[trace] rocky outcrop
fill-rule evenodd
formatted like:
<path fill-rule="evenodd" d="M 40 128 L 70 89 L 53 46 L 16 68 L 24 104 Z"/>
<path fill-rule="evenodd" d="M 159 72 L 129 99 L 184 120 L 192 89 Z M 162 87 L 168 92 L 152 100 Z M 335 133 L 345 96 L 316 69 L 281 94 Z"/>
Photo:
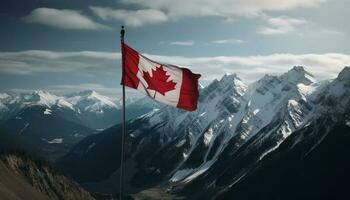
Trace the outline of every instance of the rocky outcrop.
<path fill-rule="evenodd" d="M 65 200 L 93 200 L 93 197 L 76 183 L 55 170 L 49 163 L 41 161 L 35 161 L 24 154 L 10 152 L 12 153 L 0 153 L 0 171 L 1 175 L 0 184 L 0 199 L 36 199 L 40 200 L 42 199 Z"/>

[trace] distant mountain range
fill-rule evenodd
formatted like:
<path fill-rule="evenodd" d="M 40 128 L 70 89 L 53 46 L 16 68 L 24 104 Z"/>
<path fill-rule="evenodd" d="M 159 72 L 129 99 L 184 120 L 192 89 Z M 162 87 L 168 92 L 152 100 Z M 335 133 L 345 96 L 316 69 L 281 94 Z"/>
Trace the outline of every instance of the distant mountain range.
<path fill-rule="evenodd" d="M 120 122 L 121 118 L 121 100 L 117 99 L 112 100 L 111 98 L 102 95 L 94 91 L 90 90 L 73 93 L 62 96 L 58 96 L 45 91 L 37 90 L 39 91 L 20 93 L 0 93 L 0 123 L 12 118 L 24 109 L 33 106 L 41 106 L 47 108 L 46 114 L 48 115 L 53 112 L 66 119 L 93 129 L 105 129 Z M 127 117 L 131 119 L 150 110 L 156 105 L 146 97 L 141 99 L 127 99 L 128 110 Z"/>
<path fill-rule="evenodd" d="M 62 96 L 58 96 L 45 91 L 36 91 L 27 93 L 4 93 L 0 94 L 0 138 L 4 138 L 8 141 L 14 140 L 7 145 L 16 144 L 16 141 L 22 141 L 26 144 L 16 146 L 31 152 L 35 152 L 46 159 L 53 160 L 65 154 L 75 144 L 85 137 L 98 132 L 113 125 L 120 123 L 122 116 L 121 104 L 118 99 L 115 101 L 94 91 L 84 91 Z M 131 119 L 148 112 L 156 106 L 158 106 L 146 97 L 135 101 L 128 101 L 127 110 L 127 118 Z"/>
<path fill-rule="evenodd" d="M 215 80 L 205 88 L 201 88 L 198 109 L 194 112 L 188 112 L 169 107 L 154 110 L 127 123 L 128 136 L 127 141 L 126 182 L 128 191 L 133 193 L 144 192 L 155 187 L 159 191 L 188 199 L 321 199 L 320 195 L 339 198 L 346 193 L 345 186 L 346 178 L 350 178 L 348 170 L 350 160 L 345 152 L 350 152 L 350 67 L 345 67 L 334 80 L 317 82 L 313 76 L 302 67 L 295 67 L 280 76 L 267 75 L 250 85 L 245 85 L 237 75 L 225 75 L 219 80 Z M 97 134 L 88 136 L 73 147 L 69 153 L 58 161 L 57 165 L 66 173 L 91 191 L 108 192 L 112 193 L 118 191 L 118 182 L 120 159 L 121 125 L 116 125 Z M 338 178 L 341 184 L 338 188 L 330 185 L 337 184 L 333 176 Z M 337 157 L 336 150 L 342 150 Z"/>

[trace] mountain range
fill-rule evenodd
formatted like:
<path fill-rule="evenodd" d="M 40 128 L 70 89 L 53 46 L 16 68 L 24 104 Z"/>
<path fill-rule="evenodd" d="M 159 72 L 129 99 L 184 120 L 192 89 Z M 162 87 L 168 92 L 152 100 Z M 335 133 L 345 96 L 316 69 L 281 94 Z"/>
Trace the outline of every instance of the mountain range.
<path fill-rule="evenodd" d="M 21 149 L 32 152 L 35 152 L 45 159 L 54 160 L 64 155 L 75 144 L 88 135 L 94 134 L 121 121 L 122 113 L 120 101 L 101 95 L 94 91 L 83 91 L 63 96 L 58 96 L 45 91 L 35 91 L 24 93 L 4 93 L 0 94 L 0 138 L 6 138 L 6 140 L 23 141 L 26 144 L 19 145 Z M 154 104 L 146 98 L 133 101 L 128 101 L 128 119 L 134 118 L 147 112 L 153 109 Z"/>
<path fill-rule="evenodd" d="M 341 190 L 346 186 L 330 187 L 333 175 L 345 183 L 344 178 L 350 177 L 347 168 L 350 162 L 345 152 L 349 152 L 350 100 L 350 68 L 346 67 L 339 73 L 338 77 L 332 80 L 318 81 L 302 67 L 298 66 L 279 76 L 266 75 L 254 83 L 247 85 L 236 74 L 223 76 L 220 80 L 216 80 L 200 90 L 198 109 L 194 112 L 188 112 L 169 107 L 161 107 L 129 121 L 127 125 L 127 158 L 125 163 L 126 175 L 125 179 L 127 191 L 137 196 L 155 188 L 160 194 L 174 195 L 180 198 L 193 199 L 252 199 L 249 197 L 260 199 L 319 199 L 320 195 L 325 199 L 331 194 L 338 199 L 347 192 Z M 67 175 L 72 177 L 90 191 L 112 193 L 118 191 L 118 184 L 120 159 L 121 125 L 116 125 L 97 134 L 87 136 L 71 149 L 69 153 L 57 161 L 57 166 Z M 331 188 L 330 192 L 325 191 L 317 192 L 321 188 Z M 344 151 L 333 157 L 338 149 Z M 316 164 L 329 165 L 320 167 Z M 301 186 L 309 187 L 309 191 Z M 325 179 L 320 175 L 324 172 Z M 306 183 L 316 183 L 311 186 Z M 337 141 L 341 146 L 337 147 Z M 325 172 L 328 168 L 330 173 Z"/>
<path fill-rule="evenodd" d="M 18 93 L 14 92 L 0 93 L 0 123 L 12 118 L 24 109 L 33 106 L 41 106 L 47 109 L 45 114 L 49 115 L 52 111 L 60 115 L 60 116 L 69 120 L 93 129 L 97 129 L 101 130 L 107 128 L 120 122 L 121 116 L 120 112 L 122 108 L 121 99 L 112 99 L 106 96 L 104 96 L 92 90 L 87 90 L 59 96 L 48 92 L 47 91 L 37 90 L 38 91 Z M 137 99 L 131 98 L 127 98 L 126 105 L 129 106 L 128 111 L 128 118 L 133 118 L 153 108 L 155 105 L 146 98 Z M 138 111 L 143 109 L 146 111 Z"/>

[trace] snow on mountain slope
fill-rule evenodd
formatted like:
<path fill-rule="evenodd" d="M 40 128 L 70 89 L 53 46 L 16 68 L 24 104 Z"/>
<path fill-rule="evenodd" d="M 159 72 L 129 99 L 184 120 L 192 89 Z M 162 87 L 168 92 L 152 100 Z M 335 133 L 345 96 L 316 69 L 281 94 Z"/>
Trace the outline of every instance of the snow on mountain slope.
<path fill-rule="evenodd" d="M 118 109 L 121 107 L 115 103 L 109 98 L 105 96 L 101 95 L 94 91 L 84 91 L 68 95 L 69 96 L 58 96 L 42 90 L 38 90 L 33 92 L 25 93 L 14 93 L 10 95 L 5 93 L 0 95 L 0 100 L 2 107 L 6 107 L 11 108 L 13 112 L 17 111 L 22 108 L 29 106 L 36 105 L 40 105 L 45 106 L 49 108 L 55 107 L 56 108 L 67 109 L 78 112 L 83 111 L 93 112 L 98 113 L 103 113 L 103 109 Z"/>
<path fill-rule="evenodd" d="M 183 150 L 183 161 L 176 167 L 177 171 L 170 180 L 174 181 L 178 181 L 187 177 L 186 182 L 206 171 L 214 162 L 216 157 L 225 146 L 225 144 L 230 138 L 234 136 L 232 130 L 239 121 L 235 119 L 242 118 L 242 110 L 247 102 L 247 99 L 243 96 L 247 89 L 247 88 L 236 75 L 225 75 L 219 82 L 215 81 L 203 90 L 203 94 L 202 101 L 199 107 L 200 116 L 197 116 L 197 120 L 185 121 L 182 126 L 188 128 L 184 130 L 186 140 L 191 145 Z M 220 140 L 221 146 L 215 143 Z"/>
<path fill-rule="evenodd" d="M 108 97 L 101 95 L 94 91 L 88 90 L 89 91 L 84 91 L 67 95 L 67 101 L 71 103 L 77 111 L 80 121 L 88 125 L 89 127 L 100 130 L 110 127 L 121 122 L 122 118 L 122 103 L 120 99 L 112 99 Z M 148 106 L 146 105 L 141 105 L 134 103 L 130 103 L 130 101 L 134 101 L 134 99 L 126 99 L 127 119 L 132 119 L 148 112 L 153 109 L 153 105 Z M 141 101 L 142 99 L 138 100 Z"/>
<path fill-rule="evenodd" d="M 196 142 L 198 139 L 198 133 L 203 131 L 212 122 L 218 119 L 220 115 L 226 116 L 235 111 L 240 107 L 240 102 L 243 101 L 242 96 L 247 87 L 236 75 L 225 75 L 220 81 L 216 80 L 203 90 L 201 90 L 199 99 L 198 108 L 195 112 L 189 112 L 166 106 L 160 108 L 146 115 L 142 116 L 149 123 L 145 126 L 154 126 L 161 123 L 164 130 L 169 130 L 161 134 L 160 139 L 162 145 L 164 145 L 168 142 L 179 136 L 179 133 L 190 130 L 188 136 L 191 144 Z"/>
<path fill-rule="evenodd" d="M 3 102 L 7 102 L 11 97 L 9 94 L 5 93 L 0 93 L 0 101 Z"/>
<path fill-rule="evenodd" d="M 9 108 L 5 105 L 5 101 L 6 102 L 11 98 L 10 95 L 9 95 L 5 93 L 0 93 L 0 120 L 5 117 L 3 116 L 6 115 L 9 110 Z"/>
<path fill-rule="evenodd" d="M 9 101 L 5 102 L 10 107 L 18 107 L 22 108 L 28 106 L 34 105 L 38 105 L 45 106 L 50 108 L 54 106 L 61 107 L 63 107 L 74 110 L 72 105 L 66 101 L 64 97 L 60 96 L 57 96 L 48 92 L 40 90 L 39 90 L 27 93 L 12 94 Z"/>
<path fill-rule="evenodd" d="M 326 193 L 332 197 L 339 191 L 339 187 L 335 187 L 337 192 L 327 189 L 332 187 L 330 183 L 334 180 L 342 182 L 347 182 L 349 174 L 346 169 L 350 162 L 346 157 L 344 152 L 348 152 L 349 130 L 346 125 L 349 118 L 350 108 L 350 67 L 345 67 L 334 80 L 323 83 L 313 93 L 308 100 L 312 103 L 312 114 L 310 114 L 306 124 L 297 129 L 275 150 L 263 159 L 255 163 L 247 164 L 247 160 L 253 158 L 255 154 L 260 153 L 271 140 L 264 138 L 254 138 L 253 142 L 245 147 L 246 150 L 241 158 L 231 157 L 232 162 L 226 161 L 225 165 L 229 167 L 221 167 L 216 166 L 221 173 L 215 177 L 215 184 L 207 177 L 199 180 L 187 189 L 191 188 L 189 192 L 209 184 L 212 188 L 193 199 L 207 199 L 206 196 L 211 193 L 225 193 L 219 199 L 230 199 L 229 195 L 238 199 L 252 199 L 257 196 L 260 198 L 268 199 L 276 197 L 275 191 L 277 191 L 277 196 L 288 194 L 287 199 L 294 199 L 298 197 L 302 197 L 302 199 L 327 199 Z M 246 181 L 251 181 L 248 186 L 258 194 L 246 194 L 242 188 L 247 186 Z M 237 162 L 242 164 L 250 170 L 237 170 Z M 320 188 L 327 188 L 323 194 L 320 194 Z M 242 180 L 240 177 L 242 171 L 246 172 Z M 207 182 L 207 184 L 197 184 L 200 182 Z M 209 173 L 216 173 L 214 169 Z M 342 193 L 338 196 L 345 197 Z M 311 188 L 305 185 L 312 186 Z"/>
<path fill-rule="evenodd" d="M 267 75 L 247 87 L 236 75 L 225 75 L 219 80 L 215 80 L 206 87 L 200 89 L 200 94 L 198 108 L 195 112 L 188 112 L 165 106 L 154 110 L 134 120 L 128 122 L 128 163 L 136 163 L 136 169 L 130 175 L 129 184 L 138 187 L 156 184 L 161 180 L 169 183 L 170 189 L 189 185 L 196 185 L 197 189 L 209 187 L 219 187 L 215 180 L 225 180 L 224 188 L 230 185 L 244 177 L 254 165 L 276 150 L 291 134 L 300 129 L 307 126 L 320 115 L 326 115 L 319 110 L 329 110 L 335 106 L 334 101 L 327 109 L 325 104 L 332 102 L 335 98 L 326 98 L 331 95 L 338 95 L 340 99 L 347 99 L 346 95 L 350 94 L 344 87 L 349 86 L 347 68 L 344 69 L 336 80 L 330 81 L 317 82 L 310 73 L 306 72 L 303 67 L 294 67 L 286 73 L 279 76 Z M 89 182 L 95 182 L 91 185 L 107 188 L 103 183 L 107 179 L 114 179 L 107 176 L 117 171 L 119 164 L 114 162 L 103 172 L 104 166 L 99 164 L 100 173 L 86 167 L 84 173 L 74 174 L 77 170 L 69 170 L 70 164 L 78 169 L 84 166 L 79 166 L 80 160 L 87 166 L 92 162 L 96 163 L 101 158 L 97 156 L 102 149 L 114 149 L 103 153 L 112 157 L 119 148 L 110 146 L 114 144 L 109 141 L 120 141 L 115 133 L 120 133 L 120 127 L 113 127 L 93 137 L 88 138 L 74 148 L 61 162 L 73 177 Z M 338 106 L 347 105 L 346 100 Z M 100 163 L 110 162 L 101 159 Z"/>
<path fill-rule="evenodd" d="M 148 168 L 156 171 L 158 170 L 165 174 L 169 173 L 174 170 L 184 162 L 187 155 L 190 155 L 197 145 L 195 144 L 202 141 L 201 136 L 213 121 L 219 123 L 224 116 L 228 118 L 241 107 L 240 102 L 245 101 L 242 96 L 247 87 L 236 75 L 225 75 L 220 81 L 216 80 L 207 87 L 201 90 L 199 99 L 198 110 L 194 112 L 187 112 L 174 108 L 165 106 L 158 109 L 129 122 L 128 128 L 128 132 L 130 136 L 130 141 L 135 148 L 135 160 L 142 159 L 147 165 L 141 167 L 144 169 Z M 66 155 L 68 160 L 77 161 L 78 170 L 80 163 L 79 158 L 92 157 L 98 153 L 95 152 L 107 145 L 103 142 L 118 140 L 115 136 L 116 130 L 109 129 L 103 132 L 104 137 L 92 142 L 87 142 L 90 138 L 78 145 L 72 151 L 70 155 Z M 210 133 L 206 138 L 207 146 L 207 151 L 202 152 L 207 155 L 213 144 L 214 139 L 217 135 L 210 136 Z M 176 151 L 176 155 L 166 157 L 169 160 L 157 159 L 159 156 L 164 157 L 168 151 Z M 86 180 L 86 174 L 81 174 L 81 170 L 78 175 L 80 180 Z M 85 168 L 86 173 L 91 175 L 95 172 L 89 172 L 89 167 Z M 96 174 L 95 179 L 99 179 L 101 175 Z M 144 174 L 142 172 L 138 175 L 141 179 Z M 94 143 L 94 148 L 90 149 L 88 147 Z M 159 169 L 158 165 L 163 165 L 164 168 Z M 69 162 L 64 159 L 61 163 Z M 74 173 L 74 169 L 67 173 Z M 159 150 L 163 148 L 163 153 Z M 67 166 L 70 164 L 61 164 Z M 164 165 L 165 161 L 168 166 Z M 88 160 L 83 161 L 88 163 Z M 174 146 L 169 144 L 175 144 Z"/>
<path fill-rule="evenodd" d="M 49 107 L 47 108 L 55 107 L 60 108 L 69 109 L 74 111 L 73 105 L 67 102 L 64 97 L 60 96 L 57 96 L 45 91 L 37 90 L 39 91 L 35 91 L 27 93 L 17 93 L 5 94 L 1 95 L 0 100 L 1 104 L 5 105 L 8 109 L 8 113 L 5 113 L 9 115 L 14 115 L 22 109 L 29 106 L 39 105 Z"/>
<path fill-rule="evenodd" d="M 57 96 L 44 91 L 38 90 L 40 91 L 35 91 L 29 94 L 24 94 L 22 98 L 23 98 L 22 101 L 23 104 L 30 104 L 43 105 L 49 107 L 53 106 L 57 101 L 60 98 Z"/>
<path fill-rule="evenodd" d="M 119 109 L 121 105 L 118 105 L 109 98 L 105 96 L 101 95 L 96 92 L 91 90 L 86 90 L 88 91 L 84 91 L 68 95 L 67 101 L 82 111 L 86 111 L 99 113 L 103 113 L 105 108 L 106 109 Z"/>
<path fill-rule="evenodd" d="M 50 110 L 54 111 L 63 118 L 88 127 L 99 130 L 107 128 L 120 122 L 121 120 L 121 99 L 113 99 L 102 95 L 94 91 L 90 90 L 78 92 L 62 96 L 55 95 L 45 91 L 38 90 L 38 91 L 18 93 L 12 92 L 0 94 L 0 123 L 2 123 L 14 116 L 24 109 L 31 106 L 44 106 Z M 127 99 L 126 103 L 128 114 L 126 119 L 131 119 L 141 115 L 149 111 L 158 106 L 158 105 L 154 103 L 147 97 L 138 100 L 132 99 Z"/>
<path fill-rule="evenodd" d="M 261 157 L 262 158 L 270 152 L 277 148 L 281 142 L 304 123 L 312 109 L 311 105 L 306 101 L 305 96 L 310 95 L 317 85 L 313 85 L 315 80 L 301 67 L 295 67 L 279 77 L 267 75 L 260 80 L 248 87 L 241 99 L 233 102 L 238 102 L 242 105 L 234 112 L 230 112 L 227 116 L 223 115 L 214 115 L 216 120 L 209 123 L 205 130 L 199 132 L 201 141 L 191 142 L 194 144 L 191 148 L 190 152 L 186 153 L 185 161 L 179 169 L 170 180 L 176 182 L 183 180 L 183 182 L 188 182 L 203 173 L 217 160 L 219 155 L 226 147 L 230 143 L 234 143 L 235 149 L 232 153 L 236 151 L 265 127 L 274 121 L 278 118 L 281 122 L 275 126 L 278 130 L 276 134 L 280 135 L 275 145 L 269 148 Z M 198 152 L 203 152 L 203 147 L 209 147 L 206 154 L 202 154 L 200 162 L 193 163 L 193 160 L 198 159 Z M 217 111 L 209 111 L 209 113 L 216 113 Z M 266 135 L 272 134 L 267 131 Z M 303 89 L 303 93 L 300 92 L 301 88 Z M 194 135 L 190 131 L 189 135 Z"/>

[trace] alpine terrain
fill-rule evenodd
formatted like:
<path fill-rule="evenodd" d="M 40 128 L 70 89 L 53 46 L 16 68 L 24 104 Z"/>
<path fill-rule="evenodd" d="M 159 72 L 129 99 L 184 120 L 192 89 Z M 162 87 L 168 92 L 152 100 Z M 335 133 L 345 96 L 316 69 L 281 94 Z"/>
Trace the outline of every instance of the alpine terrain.
<path fill-rule="evenodd" d="M 81 188 L 78 184 L 54 170 L 48 163 L 33 160 L 25 154 L 12 152 L 0 152 L 0 199 L 9 200 L 20 199 L 47 200 L 52 199 L 57 200 L 61 199 L 82 200 L 93 200 L 94 198 L 85 190 Z"/>
<path fill-rule="evenodd" d="M 5 138 L 9 141 L 7 146 L 14 145 L 10 149 L 20 149 L 32 152 L 36 152 L 35 154 L 49 160 L 54 160 L 66 154 L 71 147 L 88 135 L 94 134 L 102 130 L 120 122 L 121 118 L 121 106 L 119 100 L 113 100 L 94 91 L 84 91 L 62 96 L 58 96 L 45 91 L 38 91 L 23 93 L 4 93 L 0 94 L 0 138 Z M 134 118 L 151 110 L 154 105 L 149 103 L 147 99 L 141 99 L 133 101 L 127 101 L 133 109 L 128 116 L 129 119 Z M 24 141 L 25 145 L 19 147 L 15 145 L 17 140 Z"/>
<path fill-rule="evenodd" d="M 350 109 L 350 67 L 345 67 L 334 80 L 318 81 L 302 67 L 298 66 L 279 76 L 266 75 L 254 83 L 247 85 L 236 75 L 225 75 L 219 80 L 215 80 L 207 86 L 200 89 L 199 105 L 195 112 L 188 112 L 169 107 L 161 107 L 127 122 L 127 132 L 126 189 L 138 199 L 161 199 L 167 195 L 174 198 L 197 199 L 282 199 L 319 199 L 340 198 L 346 194 L 345 186 L 350 176 L 348 171 L 350 164 L 347 153 L 350 152 Z M 90 191 L 109 193 L 117 192 L 119 188 L 118 184 L 120 159 L 121 125 L 116 125 L 99 133 L 86 137 L 72 148 L 70 152 L 59 160 L 57 164 L 62 170 Z M 330 188 L 329 192 L 324 188 Z"/>

